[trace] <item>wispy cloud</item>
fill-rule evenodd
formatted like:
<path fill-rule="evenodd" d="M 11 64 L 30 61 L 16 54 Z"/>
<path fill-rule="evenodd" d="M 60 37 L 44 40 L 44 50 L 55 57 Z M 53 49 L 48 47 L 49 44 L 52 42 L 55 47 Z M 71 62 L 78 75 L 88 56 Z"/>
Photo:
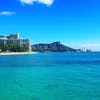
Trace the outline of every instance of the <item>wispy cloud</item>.
<path fill-rule="evenodd" d="M 15 14 L 15 12 L 7 11 L 2 11 L 1 10 L 0 15 L 10 16 L 14 14 Z"/>
<path fill-rule="evenodd" d="M 54 0 L 20 0 L 21 3 L 31 5 L 35 3 L 33 2 L 41 3 L 46 5 L 49 6 L 53 4 Z"/>

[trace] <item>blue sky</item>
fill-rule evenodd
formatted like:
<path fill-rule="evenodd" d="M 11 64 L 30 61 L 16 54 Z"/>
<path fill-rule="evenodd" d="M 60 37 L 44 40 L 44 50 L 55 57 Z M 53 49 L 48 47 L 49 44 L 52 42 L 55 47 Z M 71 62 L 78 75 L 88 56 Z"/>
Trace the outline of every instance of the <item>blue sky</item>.
<path fill-rule="evenodd" d="M 20 33 L 21 37 L 26 38 L 30 38 L 32 41 L 32 43 L 48 43 L 56 41 L 60 41 L 66 45 L 75 48 L 81 48 L 86 47 L 93 50 L 100 50 L 100 0 L 0 0 L 0 35 L 3 35 L 11 33 Z"/>

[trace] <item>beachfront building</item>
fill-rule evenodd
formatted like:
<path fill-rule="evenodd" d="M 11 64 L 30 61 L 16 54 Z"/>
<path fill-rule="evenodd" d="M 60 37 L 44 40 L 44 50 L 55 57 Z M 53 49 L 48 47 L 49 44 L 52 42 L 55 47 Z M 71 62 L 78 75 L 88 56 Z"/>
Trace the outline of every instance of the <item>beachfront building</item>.
<path fill-rule="evenodd" d="M 81 52 L 90 52 L 92 50 L 85 48 L 83 48 L 78 50 Z"/>
<path fill-rule="evenodd" d="M 13 45 L 14 47 L 18 47 L 16 49 L 19 47 L 25 49 L 23 50 L 28 52 L 31 51 L 31 44 L 30 39 L 21 39 L 19 36 L 19 34 L 9 34 L 11 35 L 1 36 L 0 37 L 0 49 L 1 51 L 3 47 L 11 46 Z M 12 49 L 14 49 L 13 47 Z M 8 48 L 9 48 L 10 47 L 8 47 Z M 9 50 L 8 49 L 8 51 L 9 51 Z"/>

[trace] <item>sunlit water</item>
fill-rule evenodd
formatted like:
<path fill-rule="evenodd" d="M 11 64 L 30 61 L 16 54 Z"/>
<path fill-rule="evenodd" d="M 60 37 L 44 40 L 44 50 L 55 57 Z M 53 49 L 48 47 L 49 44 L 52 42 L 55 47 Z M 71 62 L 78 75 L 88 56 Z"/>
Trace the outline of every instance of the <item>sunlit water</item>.
<path fill-rule="evenodd" d="M 42 54 L 24 55 L 4 56 L 0 56 L 0 100 L 100 100 L 100 54 L 99 52 L 95 53 L 91 52 L 93 53 L 46 53 Z"/>

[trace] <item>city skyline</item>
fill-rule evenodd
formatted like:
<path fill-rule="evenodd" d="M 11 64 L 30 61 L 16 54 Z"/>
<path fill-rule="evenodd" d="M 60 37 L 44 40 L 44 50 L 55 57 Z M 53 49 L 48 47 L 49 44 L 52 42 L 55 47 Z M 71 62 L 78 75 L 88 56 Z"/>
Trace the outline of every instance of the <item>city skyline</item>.
<path fill-rule="evenodd" d="M 26 38 L 30 38 L 32 41 L 32 43 L 50 43 L 56 41 L 60 41 L 66 45 L 77 49 L 79 48 L 83 48 L 85 47 L 94 50 L 99 50 L 100 52 L 100 40 L 99 42 L 100 31 L 99 26 L 100 28 L 100 6 L 99 8 L 100 1 L 98 0 L 52 0 L 1 0 L 0 3 L 0 35 L 2 35 L 14 33 L 20 33 L 22 38 L 23 37 Z"/>

